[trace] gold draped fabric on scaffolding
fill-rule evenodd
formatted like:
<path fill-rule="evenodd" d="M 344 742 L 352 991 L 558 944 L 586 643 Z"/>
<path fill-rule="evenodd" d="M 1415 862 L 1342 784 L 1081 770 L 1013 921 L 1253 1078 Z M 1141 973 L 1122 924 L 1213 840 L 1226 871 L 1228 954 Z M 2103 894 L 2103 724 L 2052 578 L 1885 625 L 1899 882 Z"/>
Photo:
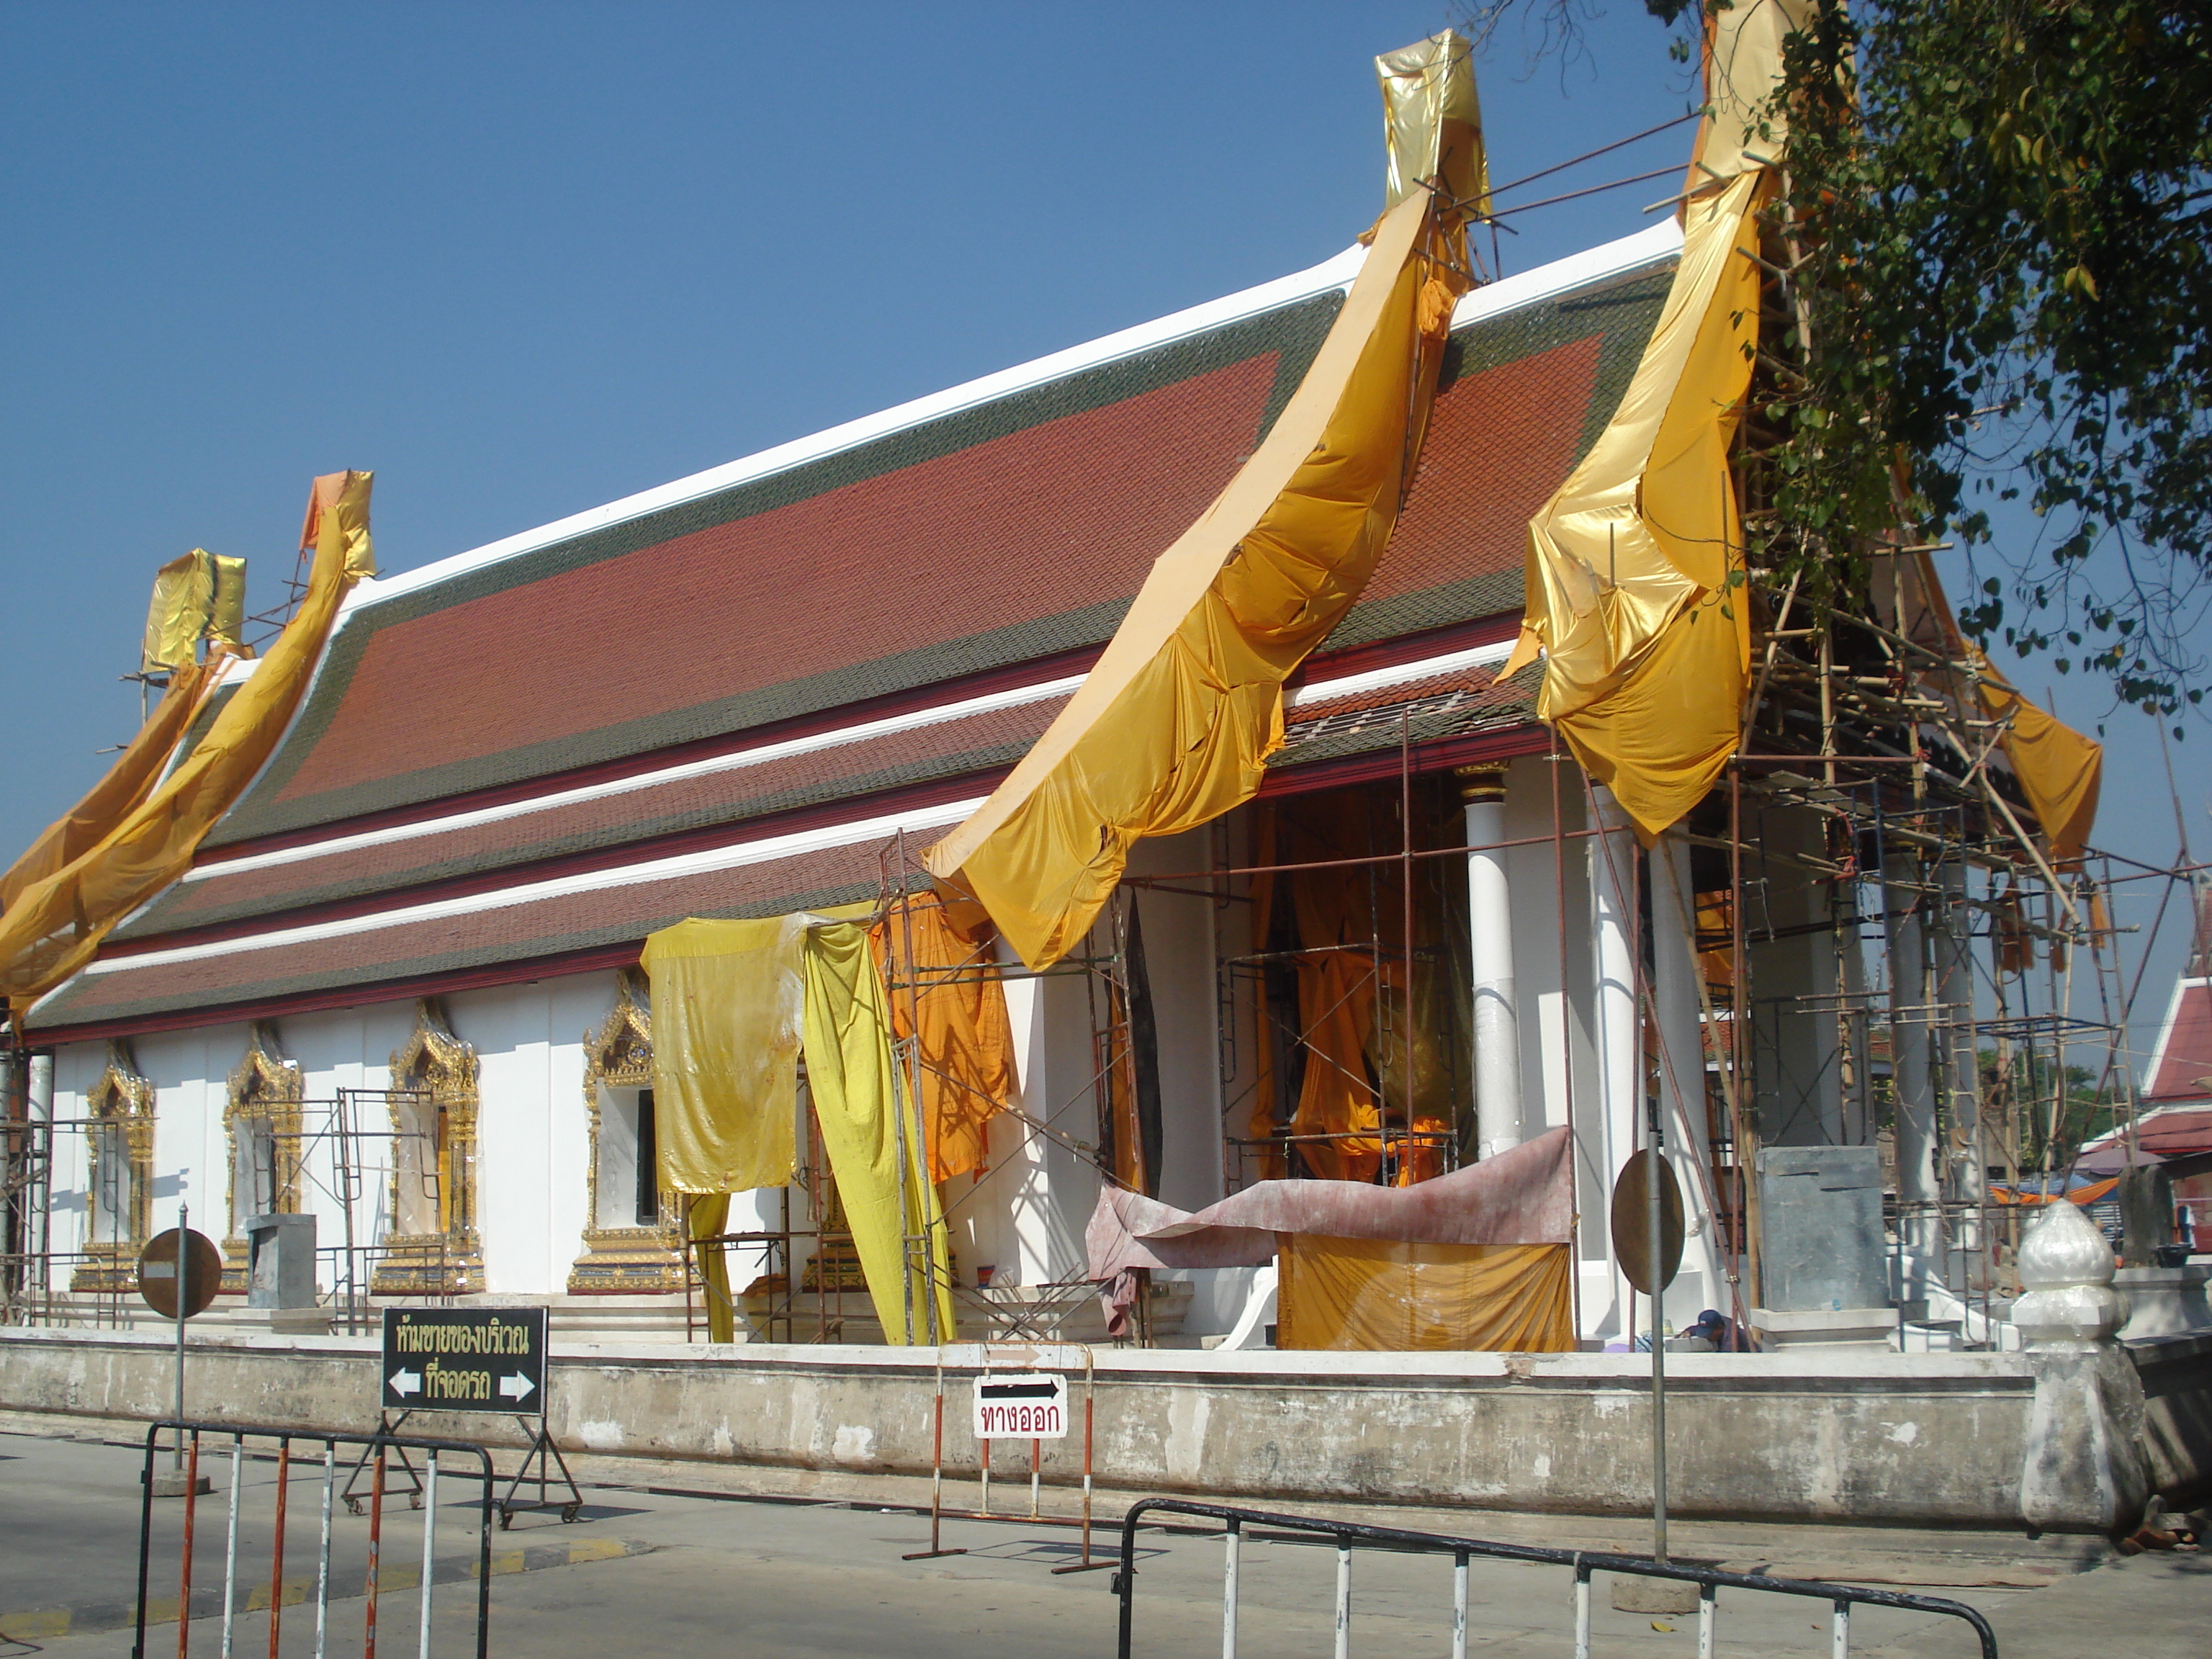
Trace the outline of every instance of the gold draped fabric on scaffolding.
<path fill-rule="evenodd" d="M 1376 225 L 1359 276 L 1299 387 L 1249 459 L 1190 529 L 1159 556 L 1120 628 L 1072 701 L 988 801 L 925 855 L 925 863 L 956 905 L 981 904 L 1026 965 L 1040 969 L 1059 961 L 1085 934 L 1118 881 L 1134 842 L 1199 827 L 1252 797 L 1282 736 L 1281 684 L 1357 599 L 1385 547 L 1422 441 L 1453 306 L 1467 284 L 1461 206 L 1487 189 L 1465 44 L 1440 35 L 1422 65 L 1379 66 L 1395 155 L 1417 167 L 1433 155 L 1444 171 L 1436 188 L 1409 188 Z M 1425 139 L 1412 130 L 1421 109 L 1451 129 Z"/>
<path fill-rule="evenodd" d="M 2001 740 L 2003 753 L 2050 844 L 2053 860 L 2063 866 L 2076 865 L 2087 846 L 2100 802 L 2102 747 L 2021 695 L 1960 629 L 1929 552 L 1917 550 L 1876 557 L 1872 582 L 1877 610 L 1896 630 L 1936 657 L 1966 662 L 1972 672 L 1965 676 L 1918 665 L 1918 678 L 1960 708 L 1977 702 L 1984 719 L 2008 721 Z"/>
<path fill-rule="evenodd" d="M 246 560 L 196 550 L 161 567 L 155 576 L 142 651 L 142 673 L 173 673 L 194 665 L 198 641 L 204 637 L 212 646 L 237 656 L 246 654 L 241 637 L 245 617 Z"/>
<path fill-rule="evenodd" d="M 866 903 L 757 921 L 688 920 L 649 937 L 642 957 L 653 988 L 655 1093 L 662 1186 L 693 1196 L 687 1212 L 690 1236 L 708 1238 L 725 1228 L 730 1193 L 788 1184 L 796 1166 L 799 1056 L 805 1054 L 809 1095 L 877 1316 L 888 1343 L 905 1343 L 909 1304 L 917 1333 L 927 1329 L 927 1297 L 937 1296 L 939 1328 L 949 1340 L 953 1329 L 945 1230 L 917 1132 L 909 1128 L 904 1168 L 898 1158 L 902 1093 L 893 1075 L 892 1019 L 869 933 L 874 907 Z M 732 1340 L 735 1316 L 720 1249 L 702 1252 L 714 1340 Z M 908 1259 L 907 1240 L 919 1235 L 930 1240 L 927 1261 Z"/>
<path fill-rule="evenodd" d="M 1750 640 L 1735 493 L 1728 459 L 1749 380 L 1759 307 L 1755 216 L 1763 175 L 1753 170 L 1686 206 L 1684 248 L 1662 315 L 1620 406 L 1590 452 L 1530 524 L 1523 635 L 1501 679 L 1544 649 L 1546 670 L 1537 712 L 1559 732 L 1586 771 L 1609 787 L 1649 843 L 1705 796 L 1737 746 Z"/>
<path fill-rule="evenodd" d="M 228 660 L 218 657 L 204 664 L 194 663 L 174 671 L 165 695 L 105 776 L 62 818 L 48 828 L 0 878 L 0 913 L 10 908 L 28 887 L 67 866 L 108 836 L 129 812 L 143 803 Z"/>
<path fill-rule="evenodd" d="M 0 982 L 20 1018 L 32 1002 L 88 963 L 110 930 L 131 910 L 185 872 L 201 840 L 258 771 L 283 735 L 312 675 L 345 595 L 357 578 L 349 562 L 368 558 L 371 473 L 351 472 L 323 513 L 307 592 L 281 635 L 217 714 L 188 757 L 120 817 L 95 843 L 16 892 L 0 919 Z M 126 752 L 124 763 L 139 769 L 147 757 Z M 64 826 L 46 833 L 65 844 L 70 838 Z"/>
<path fill-rule="evenodd" d="M 1750 652 L 1737 498 L 1729 459 L 1750 378 L 1758 326 L 1757 216 L 1787 133 L 1771 102 L 1782 76 L 1784 40 L 1806 15 L 1805 0 L 1749 0 L 1709 14 L 1703 57 L 1708 111 L 1698 131 L 1682 209 L 1684 246 L 1662 315 L 1620 404 L 1591 451 L 1529 525 L 1523 633 L 1501 679 L 1544 652 L 1546 670 L 1538 707 L 1592 777 L 1609 787 L 1648 845 L 1705 796 L 1738 747 Z"/>

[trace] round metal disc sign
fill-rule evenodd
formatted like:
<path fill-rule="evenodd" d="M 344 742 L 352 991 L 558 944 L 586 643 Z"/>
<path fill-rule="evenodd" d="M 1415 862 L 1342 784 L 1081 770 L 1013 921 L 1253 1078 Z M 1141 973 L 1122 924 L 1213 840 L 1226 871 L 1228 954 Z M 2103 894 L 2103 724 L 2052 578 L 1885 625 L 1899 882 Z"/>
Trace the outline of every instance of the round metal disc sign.
<path fill-rule="evenodd" d="M 155 1237 L 144 1247 L 137 1263 L 137 1284 L 143 1299 L 166 1320 L 178 1317 L 180 1285 L 183 1291 L 183 1315 L 188 1318 L 204 1310 L 213 1302 L 220 1288 L 223 1263 L 220 1250 L 212 1240 L 196 1231 L 183 1231 L 173 1228 Z M 179 1238 L 183 1241 L 184 1262 L 179 1273 Z"/>
<path fill-rule="evenodd" d="M 1648 1170 L 1650 1153 L 1640 1149 L 1625 1164 L 1614 1185 L 1610 1206 L 1610 1231 L 1616 1257 L 1625 1275 L 1637 1291 L 1650 1297 L 1654 1292 L 1649 1267 L 1650 1237 Z M 1685 1237 L 1684 1212 L 1680 1190 L 1663 1152 L 1657 1157 L 1660 1176 L 1662 1271 L 1658 1282 L 1661 1288 L 1672 1282 L 1680 1267 Z"/>

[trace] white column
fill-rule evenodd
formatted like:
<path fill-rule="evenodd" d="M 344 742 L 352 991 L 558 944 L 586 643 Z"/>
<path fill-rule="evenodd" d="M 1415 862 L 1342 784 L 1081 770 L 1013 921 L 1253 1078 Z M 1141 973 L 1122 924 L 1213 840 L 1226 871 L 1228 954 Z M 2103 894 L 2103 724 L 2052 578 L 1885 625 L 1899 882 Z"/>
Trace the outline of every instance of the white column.
<path fill-rule="evenodd" d="M 1949 1154 L 1946 1197 L 1964 1204 L 1978 1205 L 1985 1198 L 1986 1158 L 1979 1115 L 1978 1049 L 1974 1028 L 1974 988 L 1970 951 L 1972 916 L 1966 905 L 1966 871 L 1960 860 L 1946 859 L 1936 871 L 1938 908 L 1931 920 L 1939 1077 L 1942 1091 L 1942 1127 L 1948 1131 Z M 1957 1214 L 1956 1243 L 1963 1260 L 1960 1293 L 1986 1288 L 1987 1265 L 1981 1256 L 1983 1245 L 1979 1215 L 1962 1211 Z"/>
<path fill-rule="evenodd" d="M 1654 936 L 1652 995 L 1657 1027 L 1664 1045 L 1659 1073 L 1666 1153 L 1682 1189 L 1686 1234 L 1680 1275 L 1667 1296 L 1668 1316 L 1678 1326 L 1689 1322 L 1706 1305 L 1729 1311 L 1718 1222 L 1710 1200 L 1711 1161 L 1705 1069 L 1694 922 L 1695 908 L 1689 846 L 1678 836 L 1669 836 L 1650 854 L 1651 921 Z"/>
<path fill-rule="evenodd" d="M 1625 813 L 1607 789 L 1595 790 L 1599 831 L 1589 839 L 1592 903 L 1594 987 L 1592 1030 L 1605 1186 L 1608 1194 L 1626 1163 L 1642 1145 L 1640 1026 L 1637 1006 L 1633 915 L 1636 844 Z M 1611 1275 L 1615 1298 L 1613 1331 L 1622 1333 L 1628 1288 L 1615 1263 Z"/>
<path fill-rule="evenodd" d="M 1474 1075 L 1480 1158 L 1486 1160 L 1522 1141 L 1519 1010 L 1515 971 L 1510 895 L 1506 851 L 1497 845 L 1507 839 L 1503 774 L 1486 774 L 1470 785 L 1465 806 L 1474 1020 Z"/>
<path fill-rule="evenodd" d="M 1935 1169 L 1936 1121 L 1929 1026 L 1929 989 L 1922 905 L 1925 899 L 1918 860 L 1904 859 L 1896 879 L 1883 885 L 1888 930 L 1893 1086 L 1896 1106 L 1896 1147 L 1902 1243 L 1925 1275 L 1941 1279 L 1944 1230 L 1936 1203 L 1939 1193 Z M 1925 1295 L 1925 1280 L 1916 1280 L 1909 1268 L 1899 1294 L 1908 1301 Z"/>

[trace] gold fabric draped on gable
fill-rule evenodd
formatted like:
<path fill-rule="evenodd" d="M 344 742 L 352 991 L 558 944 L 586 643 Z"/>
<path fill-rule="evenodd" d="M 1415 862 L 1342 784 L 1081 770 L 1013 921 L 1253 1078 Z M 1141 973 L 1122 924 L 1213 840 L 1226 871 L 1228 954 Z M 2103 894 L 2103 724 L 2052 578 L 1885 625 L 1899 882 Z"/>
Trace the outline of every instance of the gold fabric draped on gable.
<path fill-rule="evenodd" d="M 1119 880 L 1133 842 L 1199 827 L 1251 798 L 1283 736 L 1281 684 L 1356 601 L 1385 548 L 1425 432 L 1453 306 L 1466 286 L 1462 209 L 1487 189 L 1467 52 L 1449 34 L 1380 61 L 1398 197 L 1372 231 L 1370 250 L 1346 302 L 1297 390 L 1250 459 L 1188 531 L 1159 556 L 1114 638 L 1067 706 L 991 797 L 924 857 L 955 908 L 980 905 L 1032 969 L 1056 963 L 1083 937 Z M 1437 167 L 1439 174 L 1408 189 L 1403 168 Z"/>

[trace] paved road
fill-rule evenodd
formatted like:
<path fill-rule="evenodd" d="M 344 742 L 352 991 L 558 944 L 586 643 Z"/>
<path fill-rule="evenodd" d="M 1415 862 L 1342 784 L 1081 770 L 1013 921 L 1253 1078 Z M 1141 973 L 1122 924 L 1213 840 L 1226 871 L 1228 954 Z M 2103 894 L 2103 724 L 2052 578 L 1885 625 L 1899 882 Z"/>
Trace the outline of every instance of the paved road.
<path fill-rule="evenodd" d="M 899 1559 L 927 1545 L 927 1517 L 848 1502 L 727 1501 L 591 1486 L 591 1506 L 573 1528 L 550 1517 L 522 1517 L 495 1543 L 507 1560 L 568 1559 L 580 1544 L 618 1558 L 508 1573 L 493 1579 L 492 1651 L 500 1656 L 618 1653 L 627 1659 L 824 1656 L 967 1659 L 1112 1654 L 1115 1610 L 1105 1573 L 1054 1576 L 1076 1547 L 1066 1529 L 1029 1523 L 948 1522 L 946 1540 L 969 1553 L 920 1563 Z M 128 1631 L 47 1636 L 17 1616 L 31 1610 L 127 1601 L 136 1577 L 137 1457 L 118 1447 L 0 1435 L 0 1659 L 119 1659 L 131 1647 Z M 2007 1659 L 2095 1654 L 2122 1642 L 2131 1659 L 2199 1659 L 2212 1648 L 2212 1580 L 2197 1556 L 2122 1561 L 2038 1591 L 1970 1589 L 1954 1593 L 1999 1620 Z M 1330 1651 L 1335 1566 L 1333 1551 L 1310 1545 L 1252 1540 L 1243 1547 L 1243 1650 L 1283 1656 Z M 1218 1540 L 1146 1533 L 1139 1566 L 1136 1650 L 1146 1655 L 1212 1655 L 1221 1651 L 1221 1547 Z M 1355 1559 L 1354 1653 L 1442 1656 L 1449 1650 L 1449 1562 L 1364 1552 Z M 1498 1656 L 1563 1653 L 1571 1625 L 1570 1577 L 1564 1570 L 1477 1563 L 1471 1574 L 1470 1649 Z M 1826 1654 L 1830 1635 L 1824 1607 L 1723 1593 L 1722 1654 Z M 420 1517 L 395 1509 L 384 1535 L 385 1563 L 407 1580 L 380 1596 L 381 1645 L 389 1659 L 416 1654 Z M 1854 1622 L 1854 1650 L 1934 1659 L 1976 1652 L 1967 1632 L 1916 1616 L 1870 1609 Z M 337 1516 L 329 1653 L 337 1659 L 362 1654 L 362 1565 L 367 1522 Z M 1601 1656 L 1694 1654 L 1696 1620 L 1614 1613 L 1599 1591 L 1595 1651 Z M 240 1556 L 265 1575 L 274 1468 L 248 1462 L 240 1486 Z M 440 1588 L 432 1659 L 468 1659 L 473 1585 Z M 286 1577 L 311 1572 L 319 1481 L 292 1492 Z M 199 1508 L 197 1581 L 220 1571 L 228 1495 L 222 1486 Z M 464 1571 L 473 1541 L 465 1506 L 441 1504 L 437 1553 Z M 177 1508 L 166 1502 L 155 1547 L 155 1592 L 174 1597 Z M 305 1659 L 313 1651 L 311 1607 L 285 1613 L 283 1653 Z M 267 1652 L 267 1615 L 258 1609 L 238 1615 L 237 1654 Z M 189 1645 L 216 1659 L 221 1620 L 195 1618 Z M 149 1641 L 165 1659 L 177 1632 L 172 1623 Z"/>

